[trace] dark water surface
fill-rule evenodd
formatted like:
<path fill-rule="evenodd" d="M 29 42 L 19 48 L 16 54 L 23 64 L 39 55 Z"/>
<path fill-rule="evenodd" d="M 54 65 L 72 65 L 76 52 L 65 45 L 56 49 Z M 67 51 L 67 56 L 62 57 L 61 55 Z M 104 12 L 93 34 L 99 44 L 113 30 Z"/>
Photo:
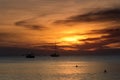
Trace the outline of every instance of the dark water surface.
<path fill-rule="evenodd" d="M 34 59 L 28 59 L 24 57 L 0 57 L 0 80 L 120 80 L 120 56 L 76 56 L 66 56 L 64 57 L 60 57 L 56 58 L 50 57 L 37 57 Z M 107 73 L 104 73 L 105 68 L 107 71 Z M 78 67 L 75 66 L 77 65 Z"/>

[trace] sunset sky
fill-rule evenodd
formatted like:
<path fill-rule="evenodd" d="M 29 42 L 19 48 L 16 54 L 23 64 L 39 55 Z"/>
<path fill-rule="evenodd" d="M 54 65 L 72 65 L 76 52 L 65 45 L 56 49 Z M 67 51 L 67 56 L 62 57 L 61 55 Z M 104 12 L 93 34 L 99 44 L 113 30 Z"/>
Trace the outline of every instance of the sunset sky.
<path fill-rule="evenodd" d="M 120 0 L 0 0 L 0 51 L 4 52 L 3 49 L 6 50 L 12 47 L 12 48 L 16 49 L 17 48 L 36 49 L 40 51 L 49 51 L 53 50 L 55 44 L 57 45 L 60 51 L 64 51 L 67 53 L 66 54 L 72 51 L 76 51 L 78 55 L 79 54 L 82 54 L 81 51 L 95 52 L 96 51 L 104 51 L 106 50 L 120 52 Z"/>

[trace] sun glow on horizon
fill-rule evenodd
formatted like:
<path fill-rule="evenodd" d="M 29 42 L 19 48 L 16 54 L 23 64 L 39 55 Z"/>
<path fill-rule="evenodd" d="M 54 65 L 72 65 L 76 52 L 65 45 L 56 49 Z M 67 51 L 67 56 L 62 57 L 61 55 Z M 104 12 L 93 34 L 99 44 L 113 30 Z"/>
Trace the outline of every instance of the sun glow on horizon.
<path fill-rule="evenodd" d="M 68 37 L 64 37 L 59 40 L 59 42 L 61 42 L 60 46 L 61 45 L 67 45 L 80 44 L 81 43 L 80 40 L 82 39 L 86 39 L 86 37 L 84 36 L 70 36 Z"/>

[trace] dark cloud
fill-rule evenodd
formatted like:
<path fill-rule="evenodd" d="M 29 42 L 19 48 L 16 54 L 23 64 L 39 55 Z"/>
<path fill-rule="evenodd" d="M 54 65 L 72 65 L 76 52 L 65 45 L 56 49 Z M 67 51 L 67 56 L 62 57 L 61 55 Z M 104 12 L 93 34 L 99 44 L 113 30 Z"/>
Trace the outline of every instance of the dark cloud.
<path fill-rule="evenodd" d="M 102 39 L 100 38 L 89 38 L 80 40 L 81 41 L 94 41 Z"/>
<path fill-rule="evenodd" d="M 44 26 L 39 24 L 40 25 L 27 21 L 19 21 L 15 23 L 15 25 L 24 27 L 29 29 L 36 30 L 41 30 L 45 28 Z"/>
<path fill-rule="evenodd" d="M 118 8 L 112 8 L 114 9 L 110 9 L 98 10 L 89 12 L 82 15 L 78 15 L 72 16 L 68 18 L 65 20 L 58 20 L 53 23 L 60 24 L 67 24 L 72 23 L 87 22 L 107 22 L 105 21 L 119 22 L 120 20 L 120 9 Z"/>
<path fill-rule="evenodd" d="M 89 38 L 81 40 L 79 40 L 84 42 L 85 43 L 81 45 L 80 44 L 78 48 L 83 49 L 81 50 L 92 49 L 102 49 L 111 48 L 106 45 L 114 44 L 118 44 L 117 47 L 120 47 L 119 43 L 120 45 L 120 28 L 112 28 L 110 29 L 105 29 L 97 30 L 93 30 L 92 29 L 91 34 L 101 34 L 102 36 L 101 37 L 93 38 Z M 103 35 L 104 34 L 106 35 Z"/>
<path fill-rule="evenodd" d="M 93 30 L 91 31 L 97 34 L 108 34 L 107 38 L 108 37 L 120 37 L 120 28 L 112 28 L 114 29 L 109 28 L 111 29 L 107 29 L 97 30 Z M 104 35 L 104 37 L 105 37 L 105 36 Z"/>
<path fill-rule="evenodd" d="M 104 39 L 109 40 L 106 42 L 110 43 L 114 42 L 112 43 L 116 42 L 120 42 L 120 27 L 118 28 L 112 28 L 108 29 L 94 30 L 90 31 L 93 32 L 95 34 L 106 34 L 104 35 L 97 39 Z"/>

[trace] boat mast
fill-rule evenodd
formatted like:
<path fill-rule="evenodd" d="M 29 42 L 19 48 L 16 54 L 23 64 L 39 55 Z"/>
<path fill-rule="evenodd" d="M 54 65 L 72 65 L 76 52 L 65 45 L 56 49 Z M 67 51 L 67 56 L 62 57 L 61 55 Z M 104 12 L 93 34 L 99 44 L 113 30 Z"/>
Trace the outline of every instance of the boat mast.
<path fill-rule="evenodd" d="M 54 49 L 56 55 L 57 53 L 57 46 L 55 41 L 55 46 Z"/>

